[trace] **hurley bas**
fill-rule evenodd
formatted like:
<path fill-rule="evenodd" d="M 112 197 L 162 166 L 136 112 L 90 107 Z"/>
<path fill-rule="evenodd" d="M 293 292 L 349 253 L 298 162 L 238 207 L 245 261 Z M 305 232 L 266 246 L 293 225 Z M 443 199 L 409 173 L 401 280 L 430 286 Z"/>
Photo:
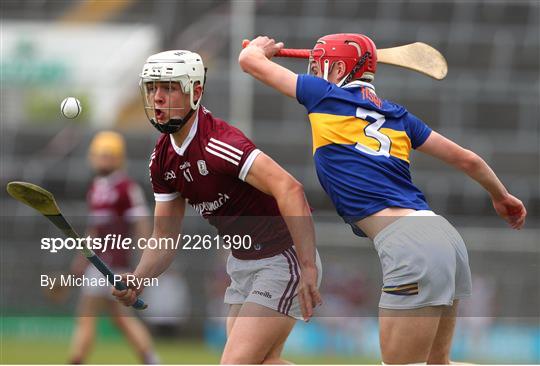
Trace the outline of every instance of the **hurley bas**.
<path fill-rule="evenodd" d="M 122 282 L 122 276 L 117 274 L 112 279 L 112 281 L 109 280 L 108 276 L 93 277 L 89 277 L 85 275 L 77 276 L 70 274 L 63 274 L 59 276 L 51 276 L 44 274 L 41 275 L 40 283 L 41 287 L 46 287 L 52 290 L 55 286 L 76 287 L 98 287 L 100 286 L 107 287 L 110 281 L 115 287 L 120 282 Z M 136 287 L 134 288 L 144 287 L 159 286 L 158 278 L 138 278 L 131 274 L 127 274 L 125 278 L 125 282 L 128 287 Z"/>

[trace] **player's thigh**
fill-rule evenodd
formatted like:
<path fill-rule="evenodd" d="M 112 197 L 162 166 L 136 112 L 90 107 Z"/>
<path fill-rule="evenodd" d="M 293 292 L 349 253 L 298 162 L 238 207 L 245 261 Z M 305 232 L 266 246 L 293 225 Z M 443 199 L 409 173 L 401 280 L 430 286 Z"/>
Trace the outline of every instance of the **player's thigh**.
<path fill-rule="evenodd" d="M 441 315 L 435 338 L 428 357 L 428 363 L 444 364 L 449 362 L 449 356 L 451 349 L 452 340 L 454 333 L 456 321 L 456 318 L 459 301 L 455 300 L 452 306 L 444 309 Z"/>
<path fill-rule="evenodd" d="M 296 320 L 269 308 L 258 304 L 248 302 L 243 304 L 236 318 L 229 334 L 221 360 L 221 364 L 258 364 L 263 362 L 269 355 L 276 356 L 276 352 L 285 341 L 292 329 Z"/>
<path fill-rule="evenodd" d="M 230 305 L 226 323 L 227 337 L 229 336 L 234 325 L 234 324 L 242 305 L 238 304 L 232 304 L 234 305 Z"/>
<path fill-rule="evenodd" d="M 441 314 L 443 310 L 441 306 L 434 307 L 426 307 L 418 309 L 404 310 L 380 309 L 379 314 L 380 338 L 380 344 L 383 362 L 389 364 L 400 363 L 412 363 L 425 362 L 428 358 L 430 350 L 436 336 Z"/>

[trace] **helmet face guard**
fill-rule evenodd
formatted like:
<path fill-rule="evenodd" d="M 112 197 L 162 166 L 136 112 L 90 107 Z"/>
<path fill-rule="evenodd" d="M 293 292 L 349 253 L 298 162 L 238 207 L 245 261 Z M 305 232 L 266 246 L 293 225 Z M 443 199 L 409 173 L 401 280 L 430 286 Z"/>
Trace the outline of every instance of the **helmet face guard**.
<path fill-rule="evenodd" d="M 345 76 L 336 84 L 340 86 L 344 85 L 353 80 L 360 79 L 369 81 L 373 81 L 376 70 L 376 64 L 377 60 L 375 43 L 366 36 L 359 34 L 335 34 L 325 36 L 319 39 L 311 52 L 308 67 L 308 73 L 313 73 L 313 64 L 315 63 L 322 74 L 322 76 L 326 81 L 336 61 L 341 61 L 345 63 Z"/>
<path fill-rule="evenodd" d="M 191 102 L 187 105 L 184 91 L 188 82 L 185 78 L 166 79 L 162 78 L 158 81 L 153 78 L 146 78 L 142 77 L 139 85 L 143 100 L 145 113 L 151 124 L 160 132 L 169 134 L 177 132 L 187 123 L 195 111 L 191 104 L 196 104 Z M 193 100 L 193 88 L 189 88 L 190 92 L 190 101 Z M 197 108 L 201 100 L 200 99 L 196 103 Z"/>
<path fill-rule="evenodd" d="M 179 131 L 189 120 L 201 104 L 202 95 L 195 102 L 194 97 L 195 86 L 199 84 L 204 87 L 206 71 L 203 64 L 201 56 L 193 52 L 182 50 L 166 51 L 153 55 L 148 58 L 141 74 L 139 86 L 143 100 L 145 113 L 153 126 L 161 132 L 170 134 Z M 189 102 L 185 100 L 189 94 Z"/>

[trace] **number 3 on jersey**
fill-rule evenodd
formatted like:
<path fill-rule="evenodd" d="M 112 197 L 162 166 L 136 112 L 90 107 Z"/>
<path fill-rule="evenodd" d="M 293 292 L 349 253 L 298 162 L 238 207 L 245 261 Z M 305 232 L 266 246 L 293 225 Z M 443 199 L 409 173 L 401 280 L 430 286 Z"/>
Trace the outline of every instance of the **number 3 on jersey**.
<path fill-rule="evenodd" d="M 363 130 L 365 137 L 376 139 L 379 144 L 379 149 L 375 150 L 358 142 L 355 147 L 358 150 L 371 155 L 390 157 L 391 139 L 386 135 L 379 131 L 385 121 L 384 116 L 376 112 L 363 109 L 364 108 L 357 108 L 356 117 L 366 121 L 369 123 Z"/>

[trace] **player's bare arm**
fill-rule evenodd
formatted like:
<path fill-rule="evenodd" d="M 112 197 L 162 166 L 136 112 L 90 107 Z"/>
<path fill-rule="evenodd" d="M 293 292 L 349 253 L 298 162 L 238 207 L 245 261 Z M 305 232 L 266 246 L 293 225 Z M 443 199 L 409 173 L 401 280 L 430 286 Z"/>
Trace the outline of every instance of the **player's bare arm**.
<path fill-rule="evenodd" d="M 175 237 L 180 234 L 182 221 L 185 211 L 185 200 L 178 196 L 176 199 L 165 202 L 156 202 L 154 217 L 154 228 L 152 238 L 162 238 Z M 133 274 L 138 278 L 150 278 L 157 277 L 169 267 L 176 253 L 173 248 L 163 247 L 156 249 L 146 248 L 143 252 L 141 259 Z M 114 289 L 113 294 L 121 302 L 128 307 L 135 302 L 138 295 L 142 292 L 143 288 L 129 288 L 128 290 L 120 291 Z"/>
<path fill-rule="evenodd" d="M 138 216 L 133 224 L 134 235 L 135 233 L 137 239 L 138 238 L 145 238 L 149 236 L 152 232 L 152 226 L 150 221 L 148 217 L 146 216 L 140 216 L 139 218 Z"/>
<path fill-rule="evenodd" d="M 239 54 L 239 64 L 243 71 L 251 75 L 265 84 L 292 98 L 296 98 L 296 90 L 297 74 L 286 68 L 270 60 L 283 46 L 282 42 L 277 43 L 272 39 L 265 36 L 259 36 L 250 42 L 250 44 Z"/>
<path fill-rule="evenodd" d="M 185 211 L 185 202 L 183 198 L 178 197 L 173 200 L 164 202 L 156 202 L 155 208 L 153 238 L 162 238 L 177 237 L 181 230 L 181 226 Z M 174 249 L 165 247 L 158 250 L 152 249 L 145 249 L 138 265 L 134 273 L 137 277 L 154 277 L 158 276 L 168 268 L 176 253 Z"/>
<path fill-rule="evenodd" d="M 305 197 L 303 186 L 294 178 L 269 157 L 262 152 L 255 160 L 246 178 L 246 182 L 263 192 L 274 197 L 277 202 L 280 212 L 286 222 L 295 245 L 301 268 L 301 279 L 299 293 L 303 316 L 306 321 L 313 315 L 313 308 L 322 302 L 317 283 L 316 253 L 315 246 L 315 233 L 310 208 Z"/>
<path fill-rule="evenodd" d="M 490 195 L 495 209 L 500 216 L 510 224 L 513 229 L 520 229 L 524 224 L 527 212 L 522 202 L 508 192 L 506 188 L 494 172 L 484 160 L 474 152 L 464 148 L 434 131 L 433 131 L 426 141 L 417 150 L 426 153 L 443 161 L 462 171 L 481 185 Z"/>

